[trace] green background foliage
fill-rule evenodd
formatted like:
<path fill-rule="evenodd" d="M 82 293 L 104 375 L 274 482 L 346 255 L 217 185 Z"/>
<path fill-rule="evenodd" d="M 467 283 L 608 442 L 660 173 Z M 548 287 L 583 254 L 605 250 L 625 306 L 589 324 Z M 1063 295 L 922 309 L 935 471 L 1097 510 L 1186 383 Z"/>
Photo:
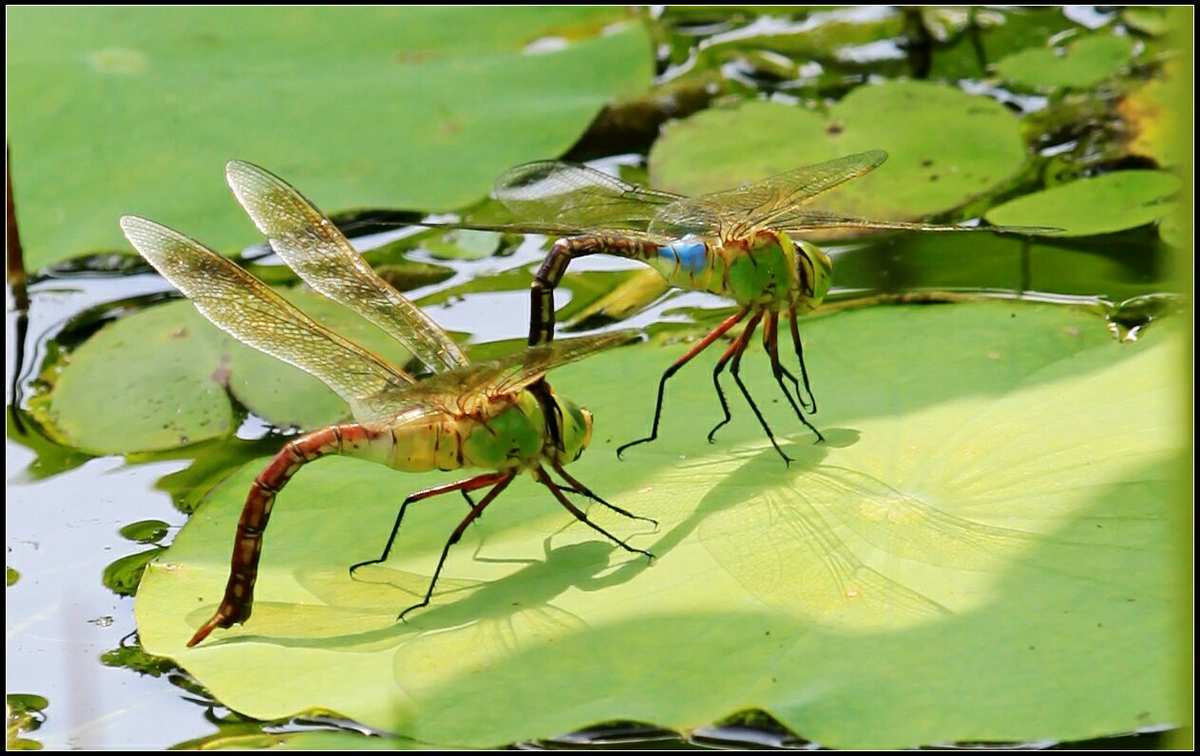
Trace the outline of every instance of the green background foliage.
<path fill-rule="evenodd" d="M 434 211 L 458 208 L 484 197 L 496 175 L 510 165 L 566 151 L 607 101 L 639 93 L 649 84 L 651 48 L 645 27 L 620 8 L 515 8 L 495 14 L 467 7 L 291 8 L 284 14 L 272 7 L 206 8 L 76 8 L 24 7 L 8 13 L 9 138 L 18 216 L 29 269 L 100 249 L 126 249 L 115 219 L 131 211 L 179 228 L 221 251 L 233 251 L 255 239 L 254 231 L 223 187 L 220 166 L 233 157 L 272 167 L 329 212 L 365 207 L 404 207 Z"/>

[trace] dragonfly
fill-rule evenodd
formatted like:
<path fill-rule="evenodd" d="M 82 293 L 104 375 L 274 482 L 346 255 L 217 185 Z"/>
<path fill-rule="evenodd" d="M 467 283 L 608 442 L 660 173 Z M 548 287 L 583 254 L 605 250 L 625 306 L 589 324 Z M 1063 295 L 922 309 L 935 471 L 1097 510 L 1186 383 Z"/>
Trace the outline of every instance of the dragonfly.
<path fill-rule="evenodd" d="M 471 508 L 446 541 L 423 600 L 401 612 L 398 618 L 429 603 L 450 548 L 520 472 L 529 472 L 567 512 L 630 552 L 653 558 L 652 553 L 632 546 L 591 520 L 566 494 L 579 494 L 627 517 L 650 521 L 606 501 L 564 470 L 590 444 L 594 418 L 588 410 L 556 394 L 543 377 L 549 370 L 638 338 L 629 332 L 601 334 L 539 346 L 495 361 L 472 364 L 454 340 L 429 317 L 376 274 L 338 230 L 311 202 L 280 178 L 253 164 L 234 160 L 226 165 L 226 178 L 239 202 L 285 263 L 316 291 L 367 318 L 409 351 L 434 374 L 421 381 L 397 365 L 317 323 L 242 268 L 193 239 L 144 217 L 125 216 L 119 221 L 128 240 L 146 260 L 187 297 L 208 320 L 243 343 L 312 374 L 348 402 L 354 420 L 319 429 L 289 441 L 253 481 L 238 522 L 225 594 L 213 616 L 197 630 L 186 645 L 195 647 L 215 629 L 245 622 L 250 616 L 264 533 L 275 500 L 288 481 L 305 465 L 329 454 L 355 457 L 411 472 L 476 468 L 485 471 L 462 480 L 412 493 L 403 500 L 381 556 L 353 565 L 350 570 L 387 561 L 409 503 L 460 491 Z M 470 492 L 487 490 L 476 504 Z"/>
<path fill-rule="evenodd" d="M 661 373 L 650 435 L 622 445 L 616 453 L 658 439 L 666 384 L 685 365 L 745 320 L 745 325 L 717 360 L 711 376 L 724 417 L 708 434 L 708 441 L 732 418 L 720 378 L 727 368 L 775 450 L 790 463 L 740 376 L 741 359 L 759 326 L 774 378 L 800 421 L 822 442 L 822 433 L 804 416 L 816 414 L 818 406 L 812 392 L 797 319 L 820 306 L 832 282 L 832 261 L 820 247 L 801 238 L 813 232 L 836 229 L 1035 234 L 1059 231 L 1046 227 L 972 226 L 865 219 L 808 206 L 815 197 L 879 167 L 889 157 L 884 150 L 870 150 L 791 170 L 738 188 L 692 197 L 638 186 L 586 166 L 560 161 L 539 161 L 517 166 L 498 177 L 493 194 L 511 217 L 496 223 L 427 223 L 422 225 L 540 234 L 557 237 L 531 284 L 530 346 L 552 342 L 555 322 L 553 293 L 573 259 L 598 253 L 645 262 L 675 287 L 718 294 L 734 300 L 738 308 Z M 780 316 L 785 314 L 799 368 L 800 379 L 782 363 L 779 353 Z"/>

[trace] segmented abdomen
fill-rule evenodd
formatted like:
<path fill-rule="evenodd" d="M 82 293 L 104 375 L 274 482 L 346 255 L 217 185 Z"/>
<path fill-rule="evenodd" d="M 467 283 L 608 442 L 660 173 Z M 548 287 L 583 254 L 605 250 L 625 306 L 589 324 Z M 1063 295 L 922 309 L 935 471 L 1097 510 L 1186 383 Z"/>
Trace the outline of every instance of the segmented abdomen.
<path fill-rule="evenodd" d="M 231 561 L 231 570 L 223 598 L 214 616 L 199 629 L 187 644 L 193 646 L 201 641 L 216 627 L 228 627 L 245 620 L 250 616 L 263 536 L 276 495 L 303 465 L 325 455 L 345 453 L 358 456 L 355 452 L 374 449 L 380 438 L 380 432 L 358 425 L 348 424 L 325 428 L 289 442 L 254 480 L 246 499 L 237 527 Z"/>

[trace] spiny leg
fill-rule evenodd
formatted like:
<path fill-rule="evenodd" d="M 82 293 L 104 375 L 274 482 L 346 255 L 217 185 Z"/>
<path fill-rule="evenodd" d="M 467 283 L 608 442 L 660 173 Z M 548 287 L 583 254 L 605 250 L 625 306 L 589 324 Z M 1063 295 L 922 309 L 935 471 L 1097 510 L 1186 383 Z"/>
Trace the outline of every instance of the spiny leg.
<path fill-rule="evenodd" d="M 749 335 L 752 334 L 763 314 L 759 311 L 747 325 L 744 332 L 746 339 L 742 345 L 742 349 L 736 352 L 732 362 L 731 373 L 741 392 L 754 413 L 775 449 L 783 459 L 788 466 L 792 460 L 782 450 L 777 443 L 772 431 L 754 402 L 747 388 L 740 377 L 740 370 L 741 360 L 749 340 Z"/>
<path fill-rule="evenodd" d="M 595 493 L 568 473 L 559 462 L 555 461 L 551 465 L 561 477 L 569 483 L 571 487 L 559 486 L 560 491 L 568 491 L 582 495 L 620 514 L 632 519 L 645 521 L 657 526 L 658 522 L 654 519 L 635 515 L 624 509 L 610 503 Z"/>
<path fill-rule="evenodd" d="M 769 356 L 773 374 L 777 383 L 795 412 L 803 424 L 816 434 L 818 441 L 824 441 L 823 436 L 806 418 L 789 391 L 783 381 L 784 369 L 780 362 L 778 352 L 778 312 L 769 312 L 764 323 L 763 337 L 764 345 Z M 798 397 L 800 393 L 798 385 L 796 389 Z"/>
<path fill-rule="evenodd" d="M 798 328 L 796 310 L 793 308 L 788 311 L 791 333 L 795 350 L 798 358 L 804 387 L 809 399 L 806 404 L 801 397 L 801 403 L 807 405 L 811 414 L 817 414 L 817 405 L 809 384 L 809 379 L 803 354 L 803 347 Z"/>
<path fill-rule="evenodd" d="M 535 474 L 538 481 L 548 488 L 558 502 L 579 520 L 616 543 L 628 551 L 645 555 L 652 559 L 654 555 L 648 551 L 636 548 L 629 545 L 590 520 L 587 514 L 574 505 L 565 497 L 560 489 L 550 478 L 543 468 L 538 467 Z"/>
<path fill-rule="evenodd" d="M 722 355 L 714 367 L 713 374 L 713 382 L 725 417 L 710 430 L 707 438 L 710 444 L 715 442 L 715 433 L 732 419 L 728 404 L 719 380 L 720 376 L 731 359 L 745 349 L 753 329 L 752 325 L 748 325 L 730 345 Z"/>
<path fill-rule="evenodd" d="M 444 563 L 452 546 L 460 540 L 467 526 L 474 520 L 479 517 L 485 508 L 501 493 L 507 488 L 517 474 L 513 472 L 492 474 L 488 476 L 480 476 L 474 480 L 486 477 L 494 477 L 498 479 L 496 484 L 459 524 L 455 529 L 444 546 L 424 599 L 420 602 L 405 609 L 397 616 L 397 621 L 403 621 L 405 615 L 414 610 L 428 605 Z"/>
<path fill-rule="evenodd" d="M 681 368 L 725 333 L 744 318 L 748 312 L 748 308 L 743 308 L 720 324 L 667 369 L 662 375 L 659 383 L 651 434 L 647 437 L 627 443 L 617 449 L 617 455 L 619 459 L 625 450 L 636 445 L 656 440 L 661 414 L 666 382 Z"/>
<path fill-rule="evenodd" d="M 779 373 L 776 377 L 778 382 L 780 376 L 786 378 L 791 384 L 794 390 L 794 396 L 804 411 L 812 413 L 815 407 L 805 398 L 804 393 L 801 389 L 798 379 L 776 357 L 773 364 L 773 370 L 778 369 Z M 771 312 L 769 318 L 764 324 L 764 347 L 770 352 L 773 348 L 776 356 L 778 352 L 778 313 Z M 788 399 L 791 403 L 791 395 Z M 784 389 L 785 394 L 789 393 Z"/>
<path fill-rule="evenodd" d="M 457 490 L 461 492 L 474 511 L 475 506 L 469 495 L 469 491 L 476 490 L 499 482 L 505 477 L 505 473 L 489 473 L 449 484 L 434 487 L 413 493 L 406 497 L 402 503 L 390 534 L 383 551 L 379 558 L 356 563 L 348 569 L 352 577 L 355 570 L 364 566 L 381 563 L 386 561 L 393 545 L 406 510 L 407 506 L 411 503 Z"/>

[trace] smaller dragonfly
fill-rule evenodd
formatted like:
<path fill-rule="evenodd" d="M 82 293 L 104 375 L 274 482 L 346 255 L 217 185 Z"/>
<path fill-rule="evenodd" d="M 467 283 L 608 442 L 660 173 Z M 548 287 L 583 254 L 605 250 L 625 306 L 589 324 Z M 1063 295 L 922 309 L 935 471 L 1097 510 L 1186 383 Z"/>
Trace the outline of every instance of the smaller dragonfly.
<path fill-rule="evenodd" d="M 712 378 L 724 417 L 708 434 L 709 442 L 731 417 L 720 379 L 726 367 L 777 452 L 790 463 L 740 377 L 741 359 L 760 323 L 774 378 L 801 422 L 823 441 L 822 435 L 804 415 L 816 413 L 797 320 L 821 304 L 832 282 L 832 262 L 822 249 L 799 237 L 829 228 L 1035 234 L 1059 231 L 1042 227 L 966 226 L 866 219 L 809 207 L 808 203 L 821 194 L 879 167 L 888 157 L 883 150 L 872 150 L 797 168 L 754 183 L 693 198 L 638 186 L 585 166 L 557 161 L 532 162 L 510 169 L 497 180 L 493 194 L 512 217 L 495 223 L 422 224 L 558 236 L 532 283 L 529 345 L 550 343 L 554 330 L 553 292 L 573 259 L 594 254 L 607 254 L 645 262 L 675 287 L 718 294 L 734 299 L 739 308 L 666 369 L 660 379 L 650 435 L 620 446 L 616 452 L 657 439 L 667 381 L 681 368 L 745 319 L 746 325 L 715 363 Z M 779 358 L 779 316 L 786 313 L 801 376 L 799 381 Z"/>
<path fill-rule="evenodd" d="M 591 440 L 593 420 L 591 412 L 555 394 L 544 379 L 546 371 L 636 338 L 629 331 L 585 337 L 534 348 L 493 362 L 472 364 L 445 331 L 376 274 L 325 216 L 285 181 L 250 163 L 231 161 L 225 173 L 235 195 L 278 254 L 309 286 L 369 319 L 437 374 L 420 382 L 399 367 L 317 323 L 249 273 L 198 242 L 153 221 L 130 215 L 120 219 L 125 235 L 142 256 L 193 302 L 205 317 L 243 343 L 300 368 L 321 380 L 349 403 L 355 421 L 323 428 L 288 442 L 253 482 L 238 523 L 226 591 L 214 615 L 196 631 L 187 646 L 197 645 L 217 627 L 227 628 L 250 618 L 264 531 L 276 496 L 303 465 L 330 454 L 350 456 L 413 472 L 479 467 L 487 471 L 464 480 L 419 491 L 404 498 L 381 556 L 350 568 L 384 562 L 390 553 L 409 503 L 460 490 L 471 508 L 446 542 L 423 600 L 400 614 L 428 605 L 450 548 L 520 472 L 527 471 L 572 515 L 632 553 L 654 556 L 621 540 L 594 522 L 564 494 L 575 492 L 630 518 L 647 520 L 607 502 L 563 469 L 580 456 Z M 486 494 L 475 504 L 469 492 L 487 488 Z M 554 470 L 566 484 L 553 480 L 546 468 Z"/>

